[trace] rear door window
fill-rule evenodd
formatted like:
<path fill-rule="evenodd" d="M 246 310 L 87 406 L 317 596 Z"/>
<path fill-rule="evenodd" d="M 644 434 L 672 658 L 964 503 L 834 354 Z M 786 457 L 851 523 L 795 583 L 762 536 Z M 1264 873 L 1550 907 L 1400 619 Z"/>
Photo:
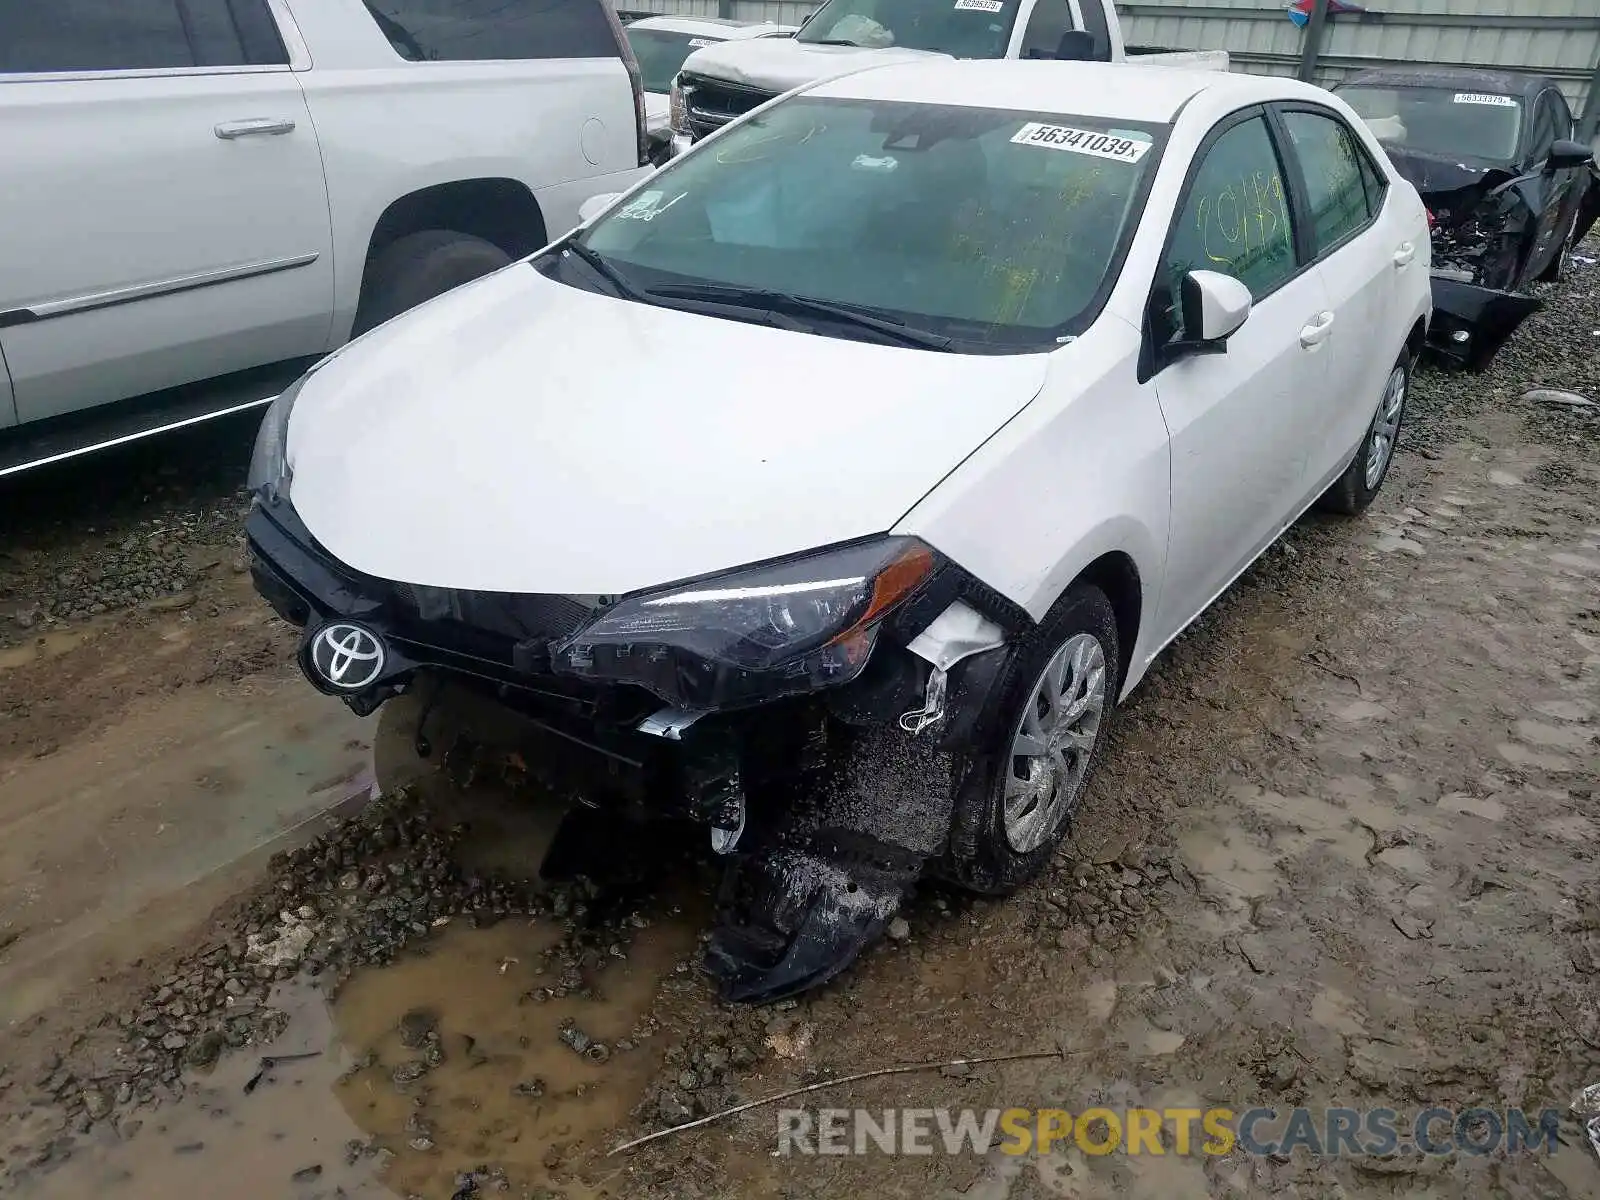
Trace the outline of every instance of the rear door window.
<path fill-rule="evenodd" d="M 461 61 L 620 57 L 620 49 L 600 0 L 365 0 L 366 7 L 398 55 L 409 61 Z"/>
<path fill-rule="evenodd" d="M 262 0 L 25 0 L 0 0 L 0 73 L 82 73 L 284 64 L 288 61 L 280 36 Z"/>
<path fill-rule="evenodd" d="M 1333 115 L 1293 109 L 1282 114 L 1285 128 L 1305 182 L 1305 201 L 1310 213 L 1314 251 L 1319 257 L 1362 229 L 1376 212 L 1369 199 L 1369 184 L 1363 173 L 1372 169 L 1352 132 Z"/>

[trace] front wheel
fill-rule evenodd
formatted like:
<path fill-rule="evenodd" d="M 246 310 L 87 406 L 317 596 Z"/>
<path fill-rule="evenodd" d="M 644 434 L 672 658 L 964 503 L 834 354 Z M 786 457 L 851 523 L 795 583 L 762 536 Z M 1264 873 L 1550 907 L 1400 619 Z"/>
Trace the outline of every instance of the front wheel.
<path fill-rule="evenodd" d="M 1347 469 L 1320 499 L 1319 506 L 1327 511 L 1355 516 L 1368 508 L 1380 490 L 1392 462 L 1402 423 L 1411 379 L 1413 358 L 1407 349 L 1401 355 L 1387 377 L 1373 416 L 1362 442 Z"/>
<path fill-rule="evenodd" d="M 955 792 L 950 841 L 937 873 L 972 891 L 992 895 L 1009 893 L 1039 873 L 1049 861 L 1080 807 L 1117 695 L 1120 678 L 1118 633 L 1112 605 L 1099 587 L 1080 585 L 1070 590 L 1014 655 L 998 690 L 998 702 L 978 727 L 981 752 L 957 760 L 953 785 Z"/>

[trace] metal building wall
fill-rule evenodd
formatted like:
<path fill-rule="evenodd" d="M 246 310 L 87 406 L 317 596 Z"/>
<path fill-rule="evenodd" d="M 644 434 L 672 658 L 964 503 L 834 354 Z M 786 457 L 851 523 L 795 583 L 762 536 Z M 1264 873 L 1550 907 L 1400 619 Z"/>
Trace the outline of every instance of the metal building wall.
<path fill-rule="evenodd" d="M 1400 64 L 1489 65 L 1550 75 L 1560 83 L 1575 112 L 1581 112 L 1600 61 L 1600 0 L 1362 0 L 1369 13 L 1339 15 L 1329 21 L 1318 64 L 1317 81 L 1328 86 L 1356 70 Z M 1129 44 L 1167 48 L 1228 49 L 1237 69 L 1258 73 L 1293 74 L 1299 66 L 1305 32 L 1287 18 L 1285 0 L 1133 0 L 1117 4 Z"/>

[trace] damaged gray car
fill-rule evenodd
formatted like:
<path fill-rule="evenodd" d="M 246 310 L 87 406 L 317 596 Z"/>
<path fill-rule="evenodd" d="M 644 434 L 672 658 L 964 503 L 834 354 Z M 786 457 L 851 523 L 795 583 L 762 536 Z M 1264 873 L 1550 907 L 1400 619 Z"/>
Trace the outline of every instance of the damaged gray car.
<path fill-rule="evenodd" d="M 1433 293 L 1436 318 L 1430 333 L 1430 346 L 1452 363 L 1480 370 L 1540 303 L 1533 287 L 1561 279 L 1571 247 L 1592 219 L 1593 150 L 1575 140 L 1572 112 L 1556 84 L 1547 78 L 1491 70 L 1433 69 L 1384 70 L 1359 73 L 1335 90 L 1369 124 L 1401 174 L 1415 186 L 1429 210 L 1433 247 Z"/>

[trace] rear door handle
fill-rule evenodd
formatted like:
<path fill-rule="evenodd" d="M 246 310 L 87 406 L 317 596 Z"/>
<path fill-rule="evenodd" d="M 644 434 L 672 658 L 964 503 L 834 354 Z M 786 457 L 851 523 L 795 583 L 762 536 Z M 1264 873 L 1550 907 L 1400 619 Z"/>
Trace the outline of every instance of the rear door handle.
<path fill-rule="evenodd" d="M 255 118 L 222 123 L 216 125 L 214 131 L 216 137 L 225 140 L 233 140 L 249 136 L 281 135 L 293 132 L 297 125 L 294 120 L 285 118 Z"/>
<path fill-rule="evenodd" d="M 1333 313 L 1326 311 L 1318 314 L 1301 329 L 1299 341 L 1303 348 L 1311 349 L 1325 341 L 1331 334 L 1335 318 Z"/>
<path fill-rule="evenodd" d="M 1414 260 L 1416 252 L 1415 245 L 1411 242 L 1404 242 L 1395 250 L 1393 257 L 1393 262 L 1396 268 L 1402 268 L 1407 266 Z"/>

